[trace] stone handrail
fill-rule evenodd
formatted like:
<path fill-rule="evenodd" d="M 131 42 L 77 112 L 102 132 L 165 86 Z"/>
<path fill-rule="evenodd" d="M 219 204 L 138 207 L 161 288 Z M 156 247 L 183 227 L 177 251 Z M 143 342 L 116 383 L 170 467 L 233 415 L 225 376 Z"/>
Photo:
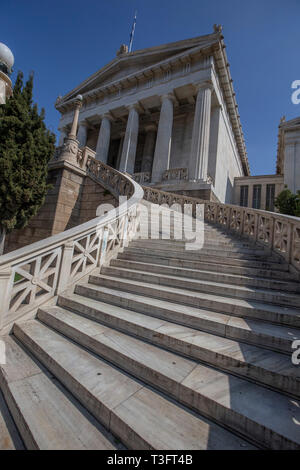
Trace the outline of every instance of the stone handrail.
<path fill-rule="evenodd" d="M 216 224 L 224 229 L 240 236 L 246 237 L 251 241 L 258 244 L 279 255 L 290 265 L 291 271 L 293 271 L 298 275 L 300 271 L 300 218 L 296 217 L 288 216 L 272 212 L 209 201 L 172 193 L 162 191 L 148 187 L 144 187 L 144 199 L 153 203 L 160 204 L 164 204 L 168 206 L 179 205 L 183 211 L 184 205 L 188 205 L 192 206 L 192 212 L 194 217 L 196 213 L 196 205 L 202 205 L 204 212 L 204 220 L 210 223 Z"/>
<path fill-rule="evenodd" d="M 95 268 L 106 262 L 120 249 L 130 241 L 138 229 L 138 204 L 143 197 L 143 189 L 129 177 L 96 160 L 91 155 L 87 155 L 85 163 L 86 174 L 112 192 L 115 197 L 126 196 L 127 200 L 114 209 L 103 215 L 76 227 L 9 253 L 0 257 L 0 332 L 9 329 L 13 322 L 22 317 L 33 312 L 42 304 L 69 288 Z"/>

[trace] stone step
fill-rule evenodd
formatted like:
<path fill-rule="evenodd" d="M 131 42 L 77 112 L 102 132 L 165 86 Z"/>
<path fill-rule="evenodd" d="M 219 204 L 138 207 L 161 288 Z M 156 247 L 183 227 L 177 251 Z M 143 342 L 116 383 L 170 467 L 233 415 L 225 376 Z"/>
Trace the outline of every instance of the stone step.
<path fill-rule="evenodd" d="M 158 285 L 169 286 L 175 288 L 177 287 L 197 292 L 202 292 L 234 298 L 250 300 L 269 303 L 277 305 L 300 308 L 300 295 L 271 290 L 265 290 L 252 287 L 241 286 L 210 281 L 200 280 L 189 278 L 183 278 L 179 276 L 173 276 L 165 274 L 155 273 L 150 273 L 145 270 L 144 271 L 127 268 L 110 266 L 101 268 L 101 274 L 117 278 L 122 278 Z"/>
<path fill-rule="evenodd" d="M 94 353 L 130 374 L 167 394 L 172 398 L 224 426 L 233 432 L 236 432 L 262 446 L 273 449 L 300 449 L 300 435 L 299 431 L 300 413 L 300 402 L 255 384 L 185 358 L 133 337 L 107 327 L 58 307 L 52 307 L 49 322 L 50 326 Z M 32 328 L 28 323 L 19 327 L 32 337 Z M 39 345 L 32 346 L 32 351 L 44 345 L 44 336 L 41 332 L 39 336 Z M 161 423 L 166 422 L 165 418 L 161 415 Z M 24 334 L 20 339 L 24 340 Z"/>
<path fill-rule="evenodd" d="M 24 445 L 16 427 L 8 408 L 4 399 L 3 395 L 0 390 L 0 451 L 5 450 L 24 450 Z"/>
<path fill-rule="evenodd" d="M 139 295 L 135 292 L 129 292 L 103 286 L 90 284 L 82 284 L 76 286 L 75 293 L 84 296 L 134 310 L 144 314 L 153 316 L 215 334 L 264 348 L 290 355 L 292 351 L 292 342 L 300 338 L 300 330 L 293 328 L 250 319 L 227 315 L 198 308 L 187 307 L 168 301 L 164 301 L 159 298 L 152 298 L 146 295 Z"/>
<path fill-rule="evenodd" d="M 4 396 L 18 430 L 27 449 L 56 450 L 82 450 L 86 449 L 101 450 L 113 450 L 119 448 L 111 440 L 107 433 L 85 409 L 49 374 L 42 369 L 20 346 L 10 335 L 9 337 L 1 338 L 5 341 L 7 360 L 6 364 L 0 366 L 0 385 Z"/>
<path fill-rule="evenodd" d="M 255 256 L 261 257 L 262 256 L 265 258 L 271 255 L 264 250 L 255 248 L 250 249 L 242 246 L 237 246 L 219 243 L 207 243 L 204 235 L 203 242 L 199 247 L 199 249 L 195 247 L 196 251 L 219 253 L 226 253 L 226 256 L 230 256 L 234 257 L 234 254 L 239 254 Z M 170 251 L 186 251 L 186 244 L 192 240 L 180 240 L 176 241 L 168 240 L 163 240 L 149 239 L 145 240 L 141 239 L 142 240 L 135 240 L 130 243 L 130 247 L 144 248 L 148 248 L 152 249 L 155 248 L 162 249 Z M 279 257 L 275 255 L 275 258 L 272 255 L 272 259 L 279 259 Z"/>
<path fill-rule="evenodd" d="M 181 277 L 193 279 L 210 281 L 242 286 L 262 288 L 263 289 L 270 289 L 278 291 L 287 292 L 300 293 L 300 286 L 299 282 L 289 282 L 271 279 L 269 278 L 238 275 L 234 274 L 228 274 L 220 272 L 219 266 L 215 265 L 215 272 L 206 270 L 192 269 L 160 264 L 152 264 L 149 259 L 148 262 L 136 261 L 118 258 L 110 260 L 110 266 L 132 269 L 154 273 Z"/>
<path fill-rule="evenodd" d="M 215 237 L 211 238 L 209 233 L 204 229 L 204 246 L 208 246 L 227 247 L 230 249 L 248 249 L 246 250 L 258 249 L 258 248 L 255 244 L 244 241 L 241 239 L 236 240 L 231 238 Z M 143 242 L 153 242 L 157 244 L 161 243 L 172 244 L 175 242 L 179 244 L 183 244 L 189 241 L 193 240 L 196 233 L 198 234 L 198 232 L 188 231 L 188 237 L 184 237 L 185 233 L 178 232 L 178 240 L 176 240 L 175 234 L 172 230 L 172 240 L 167 238 L 163 238 L 155 239 L 155 237 L 151 237 L 151 231 L 149 232 L 146 231 L 138 235 L 141 235 L 135 239 L 134 239 L 136 243 Z M 168 232 L 165 230 L 163 231 L 166 236 Z M 260 247 L 259 249 L 261 252 L 262 250 Z M 162 232 L 161 230 L 158 232 Z"/>
<path fill-rule="evenodd" d="M 275 255 L 271 257 L 270 254 L 263 250 L 244 250 L 240 249 L 235 251 L 222 247 L 216 246 L 203 245 L 203 241 L 200 237 L 197 241 L 189 240 L 189 241 L 181 243 L 181 241 L 172 240 L 168 240 L 168 243 L 165 243 L 165 240 L 136 240 L 131 242 L 129 247 L 134 249 L 135 248 L 139 250 L 157 250 L 180 254 L 191 253 L 198 256 L 205 255 L 219 256 L 229 258 L 252 260 L 274 263 L 280 263 L 281 259 Z M 152 243 L 156 241 L 157 243 Z"/>
<path fill-rule="evenodd" d="M 217 270 L 221 273 L 225 274 L 247 275 L 249 276 L 260 277 L 290 281 L 290 280 L 295 281 L 295 276 L 288 272 L 278 271 L 269 269 L 257 268 L 242 266 L 235 266 L 218 263 L 187 260 L 183 258 L 172 258 L 163 256 L 157 257 L 150 252 L 136 255 L 136 253 L 126 251 L 118 254 L 118 259 L 143 262 L 148 263 L 183 268 L 199 270 L 205 270 L 213 272 Z"/>
<path fill-rule="evenodd" d="M 172 351 L 203 362 L 234 374 L 248 379 L 300 399 L 300 369 L 291 363 L 290 357 L 236 341 L 204 332 L 174 323 L 180 315 L 172 315 L 172 310 L 158 317 L 159 313 L 149 316 L 129 309 L 131 305 L 125 308 L 78 295 L 60 295 L 58 301 L 59 306 L 83 315 L 108 326 L 143 339 Z M 48 314 L 47 308 L 41 307 L 37 315 L 42 322 Z M 149 307 L 149 315 L 153 312 L 155 307 Z M 224 336 L 226 336 L 226 328 L 224 324 Z M 184 314 L 182 322 L 185 322 Z M 187 325 L 189 319 L 187 314 Z M 169 321 L 164 320 L 166 317 Z"/>
<path fill-rule="evenodd" d="M 98 420 L 128 448 L 136 450 L 149 450 L 158 449 L 162 450 L 223 449 L 250 449 L 254 447 L 241 438 L 193 412 L 177 404 L 162 394 L 157 392 L 99 357 L 94 355 L 36 320 L 32 320 L 22 324 L 15 324 L 14 333 L 19 339 L 71 392 L 85 407 L 91 411 Z M 76 342 L 84 343 L 88 337 L 92 340 L 91 331 L 83 326 L 83 332 L 71 328 Z M 51 329 L 57 327 L 57 319 L 52 315 Z M 96 335 L 100 333 L 101 325 L 96 325 Z M 70 330 L 65 336 L 73 336 Z M 70 313 L 66 311 L 66 318 Z"/>
<path fill-rule="evenodd" d="M 165 257 L 178 259 L 182 258 L 186 260 L 200 261 L 204 261 L 216 264 L 219 263 L 234 266 L 241 266 L 264 269 L 268 269 L 284 271 L 288 271 L 288 266 L 283 263 L 279 263 L 275 261 L 264 261 L 260 259 L 240 258 L 229 257 L 225 255 L 223 256 L 206 253 L 202 253 L 199 251 L 194 252 L 194 251 L 187 250 L 183 252 L 177 251 L 172 251 L 156 249 L 151 249 L 151 255 L 157 258 Z M 128 246 L 124 251 L 126 253 L 133 253 L 137 259 L 145 254 L 149 253 L 149 249 L 143 248 L 137 248 Z"/>
<path fill-rule="evenodd" d="M 300 328 L 300 311 L 296 309 L 258 302 L 241 299 L 223 297 L 205 293 L 202 293 L 164 286 L 159 286 L 141 282 L 122 279 L 115 279 L 108 276 L 101 275 L 101 276 L 94 275 L 89 277 L 90 283 L 105 287 L 121 290 L 127 292 L 135 293 L 168 301 L 197 308 L 201 308 L 242 317 L 261 320 L 267 322 L 275 323 L 285 325 L 296 328 Z"/>

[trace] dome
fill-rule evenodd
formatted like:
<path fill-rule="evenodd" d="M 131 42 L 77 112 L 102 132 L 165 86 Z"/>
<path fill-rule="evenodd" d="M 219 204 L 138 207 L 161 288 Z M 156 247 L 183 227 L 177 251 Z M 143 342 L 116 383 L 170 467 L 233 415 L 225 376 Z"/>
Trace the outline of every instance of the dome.
<path fill-rule="evenodd" d="M 4 63 L 7 67 L 9 73 L 11 73 L 13 64 L 14 64 L 14 58 L 13 54 L 9 48 L 4 44 L 0 42 L 0 62 Z"/>

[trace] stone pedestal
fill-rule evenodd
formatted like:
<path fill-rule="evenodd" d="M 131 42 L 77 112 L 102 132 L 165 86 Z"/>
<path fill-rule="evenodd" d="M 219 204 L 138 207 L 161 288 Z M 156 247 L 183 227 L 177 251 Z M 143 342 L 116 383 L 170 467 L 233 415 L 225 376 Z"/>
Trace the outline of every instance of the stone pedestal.
<path fill-rule="evenodd" d="M 173 95 L 168 94 L 161 97 L 162 104 L 159 123 L 156 142 L 155 152 L 153 161 L 152 176 L 152 182 L 158 182 L 162 180 L 163 172 L 169 168 L 171 145 L 173 122 L 173 103 L 174 99 Z"/>

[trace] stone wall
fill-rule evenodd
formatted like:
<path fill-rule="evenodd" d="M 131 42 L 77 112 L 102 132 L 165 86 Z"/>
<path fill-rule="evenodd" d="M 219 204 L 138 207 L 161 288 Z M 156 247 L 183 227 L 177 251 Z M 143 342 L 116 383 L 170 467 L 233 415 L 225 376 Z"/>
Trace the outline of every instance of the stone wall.
<path fill-rule="evenodd" d="M 57 168 L 49 172 L 48 182 L 53 185 L 46 197 L 44 205 L 40 208 L 36 216 L 32 218 L 27 226 L 19 230 L 13 230 L 6 238 L 4 253 L 9 252 L 56 234 L 92 219 L 96 217 L 96 210 L 100 203 L 107 203 L 117 206 L 118 202 L 112 195 L 98 183 L 93 181 L 91 178 L 76 173 L 66 168 Z"/>
<path fill-rule="evenodd" d="M 112 194 L 90 178 L 86 177 L 83 184 L 81 197 L 80 214 L 80 224 L 92 219 L 96 217 L 96 210 L 100 204 L 110 204 L 117 208 L 119 203 Z"/>

